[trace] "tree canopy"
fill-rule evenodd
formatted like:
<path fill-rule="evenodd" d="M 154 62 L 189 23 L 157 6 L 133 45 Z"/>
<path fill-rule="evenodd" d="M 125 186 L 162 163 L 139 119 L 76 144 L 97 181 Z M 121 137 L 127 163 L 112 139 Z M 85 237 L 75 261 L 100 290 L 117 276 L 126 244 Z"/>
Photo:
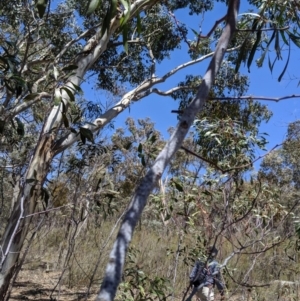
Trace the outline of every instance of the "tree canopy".
<path fill-rule="evenodd" d="M 291 47 L 300 47 L 299 22 L 299 4 L 295 1 L 248 1 L 248 11 L 239 12 L 240 0 L 221 1 L 224 11 L 206 35 L 179 20 L 177 15 L 182 11 L 199 17 L 212 12 L 217 1 L 103 0 L 80 1 L 68 0 L 59 2 L 44 0 L 12 1 L 2 0 L 0 7 L 0 156 L 2 179 L 1 190 L 2 194 L 1 217 L 5 222 L 1 227 L 0 299 L 8 298 L 10 288 L 22 265 L 21 251 L 35 222 L 35 215 L 67 204 L 70 191 L 75 190 L 72 214 L 83 223 L 89 210 L 108 216 L 118 210 L 117 200 L 125 200 L 120 207 L 128 206 L 110 255 L 97 300 L 113 300 L 123 272 L 126 254 L 135 229 L 148 200 L 165 224 L 174 214 L 184 216 L 183 228 L 194 223 L 191 213 L 198 205 L 202 214 L 203 225 L 215 226 L 205 207 L 214 208 L 216 217 L 227 230 L 243 218 L 253 226 L 247 212 L 257 212 L 262 237 L 267 237 L 271 221 L 281 227 L 295 204 L 286 209 L 279 210 L 280 202 L 275 196 L 268 205 L 269 194 L 258 175 L 254 180 L 256 197 L 249 186 L 242 188 L 243 176 L 252 169 L 256 148 L 265 149 L 267 138 L 259 132 L 260 123 L 270 120 L 272 113 L 253 97 L 245 95 L 250 84 L 248 76 L 241 73 L 243 64 L 250 70 L 253 66 L 268 68 L 271 74 L 278 60 L 285 60 L 285 66 L 277 76 L 280 82 L 288 69 L 291 56 Z M 104 132 L 123 111 L 152 94 L 156 94 L 160 97 L 171 96 L 177 107 L 178 125 L 171 130 L 170 139 L 165 141 L 150 120 L 127 120 L 127 131 L 119 129 L 111 136 L 108 144 Z M 265 183 L 290 184 L 298 189 L 299 181 L 297 158 L 298 124 L 290 124 L 287 140 L 282 148 L 264 159 L 260 175 Z M 190 56 L 188 61 L 158 75 L 157 67 L 179 50 Z M 106 99 L 97 100 L 86 99 L 86 93 L 81 86 L 92 78 L 95 82 L 95 88 L 104 93 Z M 182 70 L 186 70 L 186 77 L 165 92 L 159 86 Z M 210 59 L 206 74 L 190 74 L 189 67 Z M 223 193 L 225 198 L 235 200 L 234 205 L 224 205 L 226 210 L 232 210 L 232 216 L 222 214 L 219 204 Z M 195 202 L 199 196 L 192 191 L 199 188 L 199 194 L 208 196 L 205 205 Z M 167 205 L 165 198 L 166 192 L 181 204 Z M 292 235 L 292 229 L 283 237 L 282 242 Z M 217 243 L 219 235 L 207 237 Z M 203 182 L 198 179 L 201 173 L 205 173 Z M 265 205 L 256 208 L 258 199 Z M 264 215 L 269 217 L 269 223 L 264 220 Z M 155 215 L 148 214 L 149 221 Z"/>

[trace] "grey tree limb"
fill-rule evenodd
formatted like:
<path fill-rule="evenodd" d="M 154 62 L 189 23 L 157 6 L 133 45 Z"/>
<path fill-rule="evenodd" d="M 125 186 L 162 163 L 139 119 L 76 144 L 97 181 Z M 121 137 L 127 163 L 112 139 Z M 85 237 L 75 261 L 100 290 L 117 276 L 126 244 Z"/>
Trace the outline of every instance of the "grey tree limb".
<path fill-rule="evenodd" d="M 208 94 L 214 82 L 215 77 L 220 67 L 229 43 L 236 29 L 236 20 L 240 2 L 239 0 L 230 0 L 226 17 L 227 23 L 217 45 L 216 50 L 200 85 L 196 96 L 187 108 L 183 112 L 181 119 L 169 140 L 163 149 L 157 157 L 153 165 L 149 170 L 137 188 L 129 206 L 110 254 L 104 278 L 98 295 L 95 301 L 110 301 L 114 300 L 118 286 L 121 280 L 122 273 L 124 266 L 126 253 L 136 225 L 141 216 L 143 210 L 146 204 L 150 193 L 155 188 L 165 169 L 181 145 L 193 122 L 197 113 L 201 111 L 208 97 Z"/>

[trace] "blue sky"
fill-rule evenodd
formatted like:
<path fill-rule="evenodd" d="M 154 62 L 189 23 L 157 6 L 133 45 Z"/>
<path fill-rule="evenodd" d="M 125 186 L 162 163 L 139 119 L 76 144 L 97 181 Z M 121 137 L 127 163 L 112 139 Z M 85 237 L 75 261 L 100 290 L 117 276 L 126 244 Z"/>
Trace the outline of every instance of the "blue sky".
<path fill-rule="evenodd" d="M 300 52 L 294 45 L 292 48 L 290 62 L 287 71 L 280 83 L 277 79 L 284 67 L 286 57 L 276 64 L 272 75 L 269 69 L 266 61 L 263 68 L 257 68 L 254 62 L 252 65 L 250 74 L 244 67 L 239 70 L 249 75 L 250 85 L 247 95 L 277 97 L 295 94 L 300 94 L 298 86 Z M 128 109 L 117 117 L 115 121 L 115 128 L 124 126 L 124 122 L 128 117 L 137 118 L 144 118 L 149 117 L 155 124 L 157 129 L 163 133 L 166 139 L 168 136 L 167 129 L 176 126 L 177 122 L 176 115 L 171 113 L 171 109 L 177 109 L 178 105 L 171 97 L 164 97 L 154 94 L 134 104 Z M 273 116 L 268 123 L 261 126 L 261 132 L 267 132 L 269 135 L 269 143 L 267 148 L 270 149 L 284 140 L 288 124 L 293 121 L 297 120 L 300 116 L 299 106 L 300 98 L 285 100 L 277 103 L 268 101 L 263 101 L 269 108 L 273 112 Z M 168 71 L 182 63 L 186 62 L 190 60 L 187 54 L 187 47 L 184 43 L 181 49 L 172 53 L 169 59 L 158 65 L 156 75 L 161 76 Z M 180 72 L 163 84 L 156 88 L 166 90 L 177 85 L 178 82 L 184 79 L 186 74 L 203 75 L 207 67 L 209 60 L 208 60 Z M 219 19 L 226 13 L 226 7 L 224 3 L 217 3 L 212 13 L 206 15 L 203 24 L 203 35 L 214 25 L 215 20 Z M 201 16 L 191 17 L 185 10 L 176 14 L 177 19 L 181 22 L 186 24 L 191 28 L 198 30 Z M 87 98 L 89 98 L 98 93 L 85 90 Z M 240 13 L 247 12 L 247 7 L 241 6 Z M 258 52 L 254 60 L 261 56 Z M 264 151 L 259 151 L 259 155 L 263 155 Z M 188 38 L 193 39 L 193 32 Z"/>

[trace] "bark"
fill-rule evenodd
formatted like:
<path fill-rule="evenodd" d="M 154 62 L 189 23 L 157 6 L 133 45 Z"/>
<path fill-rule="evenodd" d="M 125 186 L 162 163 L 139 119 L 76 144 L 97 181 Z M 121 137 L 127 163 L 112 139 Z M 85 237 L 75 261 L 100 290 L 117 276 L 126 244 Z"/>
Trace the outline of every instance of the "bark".
<path fill-rule="evenodd" d="M 43 126 L 37 145 L 31 160 L 28 166 L 24 184 L 21 188 L 4 234 L 1 240 L 0 255 L 0 300 L 4 300 L 14 273 L 17 266 L 20 253 L 29 228 L 30 222 L 40 196 L 40 192 L 52 162 L 53 157 L 64 149 L 57 150 L 55 147 L 57 144 L 56 137 L 56 133 L 63 123 L 63 105 L 61 104 L 53 107 Z M 75 74 L 70 77 L 65 85 L 70 91 L 74 91 L 74 84 L 79 87 L 86 73 L 106 49 L 110 38 L 120 26 L 120 18 L 114 17 L 110 22 L 110 26 L 103 36 L 102 36 L 100 27 L 95 35 L 86 43 L 85 48 L 91 49 L 88 55 L 79 55 L 75 60 L 78 67 Z M 140 11 L 155 4 L 158 0 L 137 0 L 131 5 L 130 18 Z M 41 93 L 36 99 L 19 106 L 12 112 L 8 111 L 3 113 L 4 119 L 9 120 L 35 102 L 45 94 Z M 69 95 L 63 90 L 61 97 L 64 104 L 64 108 L 68 108 Z M 72 143 L 68 143 L 68 147 L 78 140 L 78 136 Z M 56 89 L 56 93 L 60 93 L 60 89 Z M 59 60 L 59 54 L 56 59 Z"/>
<path fill-rule="evenodd" d="M 23 244 L 27 234 L 31 219 L 31 217 L 26 217 L 34 212 L 36 205 L 44 179 L 48 171 L 52 157 L 52 152 L 51 148 L 54 136 L 54 135 L 49 134 L 41 136 L 37 147 L 31 161 L 26 178 L 27 180 L 22 187 L 10 218 L 2 240 L 2 249 L 0 281 L 0 300 L 4 300 L 7 291 L 9 287 L 10 281 L 14 274 Z"/>
<path fill-rule="evenodd" d="M 155 162 L 137 188 L 128 209 L 120 228 L 118 235 L 111 251 L 103 282 L 98 295 L 95 301 L 112 301 L 115 296 L 117 288 L 121 280 L 122 273 L 124 266 L 127 249 L 132 238 L 133 232 L 138 221 L 147 202 L 147 199 L 152 190 L 154 189 L 170 161 L 180 147 L 194 120 L 197 113 L 201 111 L 208 97 L 208 94 L 213 84 L 216 74 L 220 67 L 229 43 L 235 31 L 236 25 L 236 20 L 240 2 L 239 0 L 230 0 L 226 18 L 227 23 L 217 45 L 216 50 L 203 79 L 196 96 L 187 109 L 183 113 L 179 122 L 174 132 L 165 146 L 158 156 Z"/>

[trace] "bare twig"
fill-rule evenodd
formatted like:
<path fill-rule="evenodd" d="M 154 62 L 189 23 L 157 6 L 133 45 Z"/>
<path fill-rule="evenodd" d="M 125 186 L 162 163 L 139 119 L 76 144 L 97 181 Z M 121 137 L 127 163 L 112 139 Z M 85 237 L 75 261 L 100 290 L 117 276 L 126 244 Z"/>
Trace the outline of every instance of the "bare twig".
<path fill-rule="evenodd" d="M 246 164 L 230 168 L 226 169 L 224 169 L 218 166 L 217 164 L 206 158 L 205 158 L 191 150 L 190 150 L 183 146 L 181 146 L 182 149 L 194 156 L 210 164 L 216 169 L 222 172 L 223 173 L 227 173 L 234 170 L 243 169 L 253 165 L 254 163 L 263 158 L 282 145 L 284 144 L 282 143 L 278 144 L 276 144 L 273 148 L 264 154 L 260 156 L 259 156 L 254 160 Z"/>
<path fill-rule="evenodd" d="M 88 286 L 86 293 L 85 300 L 86 301 L 88 298 L 94 279 L 94 278 L 99 267 L 100 262 L 103 252 L 103 251 L 107 245 L 120 222 L 125 214 L 125 210 L 120 216 L 116 222 L 106 240 L 100 249 L 96 264 L 92 274 L 89 280 L 90 280 Z"/>
<path fill-rule="evenodd" d="M 232 275 L 231 275 L 229 270 L 225 267 L 227 273 L 226 273 L 233 282 L 241 286 L 252 288 L 255 287 L 267 287 L 271 285 L 271 283 L 261 284 L 251 284 L 243 282 L 240 282 L 233 278 Z"/>
<path fill-rule="evenodd" d="M 42 211 L 37 212 L 20 218 L 22 218 L 22 219 L 30 217 L 37 215 L 46 214 L 52 211 L 60 210 L 61 208 L 70 206 L 68 203 L 67 205 L 63 205 L 58 207 L 49 209 Z"/>
<path fill-rule="evenodd" d="M 294 98 L 300 98 L 300 94 L 291 94 L 293 95 L 289 95 L 281 97 L 276 97 L 258 96 L 250 95 L 246 96 L 230 97 L 216 97 L 210 99 L 219 100 L 262 100 L 278 102 L 282 100 L 284 100 Z"/>
<path fill-rule="evenodd" d="M 190 283 L 183 295 L 182 301 L 185 301 L 185 299 L 187 295 L 187 294 L 192 286 L 192 284 Z"/>
<path fill-rule="evenodd" d="M 187 148 L 183 146 L 181 146 L 181 149 L 185 150 L 188 153 L 200 159 L 205 162 L 210 164 L 215 167 L 215 168 L 223 173 L 225 173 L 225 171 L 220 167 L 216 164 L 208 159 L 203 157 L 191 150 L 190 150 Z"/>
<path fill-rule="evenodd" d="M 214 22 L 216 23 L 214 25 L 211 29 L 207 35 L 200 35 L 199 38 L 209 38 L 215 30 L 217 26 L 221 23 L 226 20 L 227 16 L 226 14 L 225 16 L 224 16 L 218 20 Z"/>
<path fill-rule="evenodd" d="M 294 94 L 290 95 L 279 97 L 258 96 L 252 95 L 244 96 L 240 96 L 234 97 L 236 96 L 228 97 L 216 97 L 210 98 L 208 99 L 215 100 L 237 100 L 235 101 L 244 100 L 261 100 L 278 102 L 280 101 L 289 99 L 294 98 L 300 98 L 300 94 Z M 179 86 L 170 89 L 166 91 L 162 91 L 158 89 L 155 88 L 151 89 L 147 95 L 154 93 L 158 94 L 162 96 L 169 96 L 173 93 L 179 90 L 193 90 L 197 89 L 195 87 L 187 86 Z"/>
<path fill-rule="evenodd" d="M 187 38 L 187 34 L 183 31 L 179 24 L 180 23 L 178 19 L 176 17 L 173 12 L 169 11 L 169 15 L 173 18 L 178 30 L 180 33 L 183 40 L 188 46 L 190 49 L 191 47 L 190 43 Z"/>
<path fill-rule="evenodd" d="M 269 28 L 255 29 L 257 30 L 253 29 L 239 29 L 236 31 L 243 32 L 255 32 L 270 31 L 276 31 L 274 30 L 283 31 L 289 29 L 290 26 L 289 25 L 281 28 Z"/>

